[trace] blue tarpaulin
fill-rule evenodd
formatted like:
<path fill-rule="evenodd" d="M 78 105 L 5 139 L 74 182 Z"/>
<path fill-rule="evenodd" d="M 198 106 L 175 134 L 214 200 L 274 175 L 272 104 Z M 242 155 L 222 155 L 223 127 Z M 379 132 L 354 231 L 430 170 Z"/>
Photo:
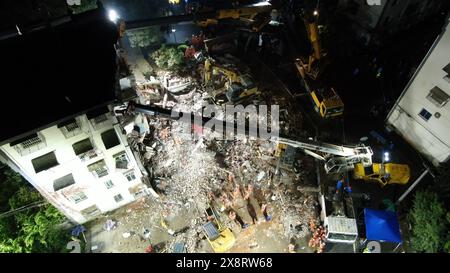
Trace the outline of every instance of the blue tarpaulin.
<path fill-rule="evenodd" d="M 368 240 L 389 242 L 398 243 L 402 242 L 400 233 L 400 229 L 396 213 L 391 211 L 375 210 L 365 208 L 364 210 L 366 231 L 366 237 Z"/>

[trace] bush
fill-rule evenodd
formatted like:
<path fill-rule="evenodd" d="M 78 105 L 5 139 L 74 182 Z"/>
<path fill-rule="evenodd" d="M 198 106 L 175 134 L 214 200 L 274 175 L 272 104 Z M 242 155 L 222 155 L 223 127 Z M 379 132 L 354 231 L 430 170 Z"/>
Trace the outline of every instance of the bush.
<path fill-rule="evenodd" d="M 184 62 L 184 55 L 182 51 L 177 48 L 173 47 L 168 47 L 164 44 L 163 46 L 152 54 L 152 58 L 153 58 L 157 66 L 163 69 L 171 70 L 175 70 L 180 68 L 180 67 Z"/>
<path fill-rule="evenodd" d="M 427 190 L 425 191 L 420 191 L 416 193 L 413 203 L 413 207 L 409 214 L 412 226 L 412 245 L 415 250 L 422 252 L 433 253 L 440 252 L 447 248 L 448 252 L 449 243 L 447 242 L 450 237 L 448 235 L 448 230 L 450 217 L 446 211 L 442 202 L 440 202 L 436 193 Z"/>
<path fill-rule="evenodd" d="M 0 252 L 14 253 L 29 252 L 66 252 L 66 245 L 70 238 L 70 232 L 62 229 L 58 227 L 66 218 L 55 208 L 49 204 L 45 204 L 44 200 L 41 195 L 17 174 L 9 169 L 7 169 L 0 173 L 0 183 L 2 186 L 0 190 L 1 201 L 0 214 L 7 212 L 11 212 L 11 214 L 0 218 Z M 22 210 L 16 210 L 31 205 L 30 208 Z"/>

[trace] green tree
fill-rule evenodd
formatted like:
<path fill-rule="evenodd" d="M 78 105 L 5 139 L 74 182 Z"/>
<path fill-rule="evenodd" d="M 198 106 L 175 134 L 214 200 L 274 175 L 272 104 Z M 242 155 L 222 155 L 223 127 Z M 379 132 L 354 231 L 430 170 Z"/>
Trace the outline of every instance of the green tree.
<path fill-rule="evenodd" d="M 412 211 L 411 209 L 409 217 L 410 216 L 412 227 L 412 247 L 418 251 L 432 253 L 441 252 L 445 247 L 448 234 L 448 216 L 444 207 L 443 203 L 439 201 L 437 193 L 427 190 L 424 191 L 418 191 L 414 198 Z"/>
<path fill-rule="evenodd" d="M 0 216 L 0 252 L 18 253 L 25 252 L 59 252 L 66 251 L 65 247 L 70 237 L 69 232 L 61 229 L 59 226 L 66 218 L 51 205 L 44 202 L 42 196 L 16 173 L 9 169 L 3 168 L 0 174 L 0 194 L 1 198 L 0 203 L 0 215 L 3 214 L 3 217 Z M 11 215 L 6 215 L 3 213 L 13 211 Z M 16 210 L 25 207 L 25 210 Z"/>
<path fill-rule="evenodd" d="M 158 27 L 151 26 L 153 27 L 149 27 L 140 29 L 132 30 L 128 30 L 126 33 L 130 42 L 130 46 L 134 48 L 139 47 L 141 48 L 149 46 L 156 45 L 161 43 L 163 39 L 163 36 L 161 32 Z"/>
<path fill-rule="evenodd" d="M 159 49 L 153 53 L 152 52 L 152 57 L 154 60 L 157 66 L 161 68 L 171 70 L 175 70 L 179 69 L 184 62 L 184 53 L 179 49 L 175 47 L 169 47 L 165 45 L 162 45 L 160 49 Z"/>
<path fill-rule="evenodd" d="M 77 4 L 71 5 L 69 5 L 69 8 L 72 10 L 73 14 L 77 14 L 81 13 L 94 9 L 98 8 L 97 1 L 98 0 L 78 0 L 80 1 L 80 5 L 75 5 Z M 74 2 L 73 0 L 72 2 Z"/>

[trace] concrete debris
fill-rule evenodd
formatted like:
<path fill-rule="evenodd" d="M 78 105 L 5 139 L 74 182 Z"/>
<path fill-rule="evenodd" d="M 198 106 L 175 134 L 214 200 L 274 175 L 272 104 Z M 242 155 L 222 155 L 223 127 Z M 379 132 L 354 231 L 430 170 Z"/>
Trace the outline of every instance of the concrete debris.
<path fill-rule="evenodd" d="M 222 140 L 218 134 L 202 128 L 195 128 L 192 134 L 189 125 L 157 116 L 148 116 L 135 122 L 145 125 L 142 133 L 135 137 L 138 144 L 132 147 L 140 154 L 145 167 L 152 170 L 150 179 L 154 190 L 160 194 L 160 198 L 145 201 L 142 205 L 148 215 L 144 222 L 132 213 L 125 215 L 124 225 L 132 225 L 129 230 L 143 230 L 143 240 L 152 240 L 159 233 L 164 233 L 167 249 L 172 250 L 178 244 L 183 244 L 187 253 L 205 251 L 200 248 L 205 237 L 202 230 L 202 225 L 207 222 L 206 211 L 209 207 L 214 207 L 220 214 L 220 221 L 224 227 L 231 227 L 234 233 L 248 231 L 242 227 L 267 224 L 272 226 L 268 230 L 273 234 L 276 228 L 281 228 L 284 238 L 305 238 L 310 233 L 308 220 L 317 218 L 316 186 L 307 183 L 316 179 L 303 169 L 307 166 L 305 162 L 312 162 L 309 157 L 296 153 L 294 162 L 302 162 L 295 167 L 280 167 L 279 158 L 275 157 L 275 143 L 266 140 L 243 137 L 235 140 Z M 150 83 L 141 86 L 140 95 L 151 103 L 184 112 L 192 112 L 199 114 L 205 102 L 202 96 L 207 91 L 193 78 L 184 79 L 163 73 L 163 84 Z M 271 92 L 262 93 L 260 104 L 280 104 L 281 134 L 301 136 L 306 133 L 302 130 L 302 117 L 290 100 L 274 96 Z M 108 219 L 105 230 L 114 230 L 116 223 Z M 250 248 L 260 248 L 259 244 L 256 241 L 244 244 Z M 123 232 L 123 238 L 132 238 L 133 232 Z M 172 92 L 166 93 L 167 87 Z M 235 220 L 240 219 L 241 223 Z"/>

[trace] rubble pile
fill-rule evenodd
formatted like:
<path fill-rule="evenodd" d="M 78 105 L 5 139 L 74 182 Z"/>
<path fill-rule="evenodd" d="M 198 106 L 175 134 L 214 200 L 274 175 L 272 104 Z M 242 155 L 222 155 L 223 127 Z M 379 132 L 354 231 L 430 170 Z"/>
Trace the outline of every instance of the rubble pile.
<path fill-rule="evenodd" d="M 217 134 L 203 129 L 194 128 L 180 122 L 155 116 L 147 118 L 150 129 L 142 142 L 140 152 L 145 160 L 144 164 L 152 169 L 152 177 L 157 183 L 157 192 L 161 193 L 161 197 L 153 203 L 151 210 L 155 216 L 150 220 L 155 223 L 187 214 L 185 226 L 181 231 L 171 230 L 170 224 L 166 228 L 172 236 L 167 248 L 172 249 L 176 243 L 183 243 L 188 252 L 198 252 L 199 242 L 203 239 L 202 226 L 207 220 L 204 212 L 213 201 L 218 202 L 218 208 L 224 215 L 220 220 L 226 226 L 236 226 L 226 210 L 237 204 L 237 199 L 249 200 L 250 195 L 255 197 L 257 205 L 267 204 L 270 217 L 265 220 L 276 219 L 281 223 L 285 238 L 303 238 L 309 234 L 308 221 L 315 216 L 316 198 L 312 195 L 300 192 L 302 185 L 296 184 L 302 172 L 294 172 L 292 165 L 283 169 L 279 169 L 279 158 L 274 156 L 276 144 L 267 140 L 244 137 L 233 140 L 219 140 Z M 181 112 L 193 112 L 198 115 L 205 103 L 202 97 L 203 91 L 201 85 L 193 83 L 188 91 L 181 94 L 164 95 L 163 101 L 153 102 L 152 103 L 169 107 Z M 261 97 L 267 105 L 276 104 L 280 105 L 281 134 L 289 135 L 302 135 L 302 115 L 296 111 L 292 101 L 265 94 Z M 256 211 L 262 213 L 259 206 Z"/>

